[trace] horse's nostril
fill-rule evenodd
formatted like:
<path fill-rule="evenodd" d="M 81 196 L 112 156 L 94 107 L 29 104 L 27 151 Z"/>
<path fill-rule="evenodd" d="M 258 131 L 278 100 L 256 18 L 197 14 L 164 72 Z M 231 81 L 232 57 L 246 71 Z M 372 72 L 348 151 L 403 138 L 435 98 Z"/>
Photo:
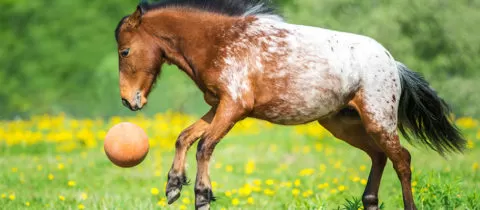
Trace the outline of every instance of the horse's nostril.
<path fill-rule="evenodd" d="M 126 107 L 130 109 L 131 108 L 130 104 L 126 99 L 122 98 L 122 104 Z"/>

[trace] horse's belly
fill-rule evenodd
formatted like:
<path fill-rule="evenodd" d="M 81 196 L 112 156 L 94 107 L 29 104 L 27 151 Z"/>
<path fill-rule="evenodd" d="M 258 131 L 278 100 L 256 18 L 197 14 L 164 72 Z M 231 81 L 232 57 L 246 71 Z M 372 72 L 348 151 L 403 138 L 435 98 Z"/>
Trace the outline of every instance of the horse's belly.
<path fill-rule="evenodd" d="M 268 102 L 255 107 L 252 113 L 252 117 L 269 121 L 276 124 L 289 125 L 295 125 L 302 124 L 317 120 L 341 108 L 348 102 L 346 94 L 342 94 L 332 90 L 312 90 L 288 94 L 280 94 Z"/>

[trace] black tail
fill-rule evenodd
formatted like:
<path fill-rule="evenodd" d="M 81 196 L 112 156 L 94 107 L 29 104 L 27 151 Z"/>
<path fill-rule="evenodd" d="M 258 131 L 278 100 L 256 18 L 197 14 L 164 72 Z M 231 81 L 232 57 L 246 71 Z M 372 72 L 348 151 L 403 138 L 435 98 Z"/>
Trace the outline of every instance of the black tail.
<path fill-rule="evenodd" d="M 404 64 L 397 62 L 398 70 L 399 70 L 402 89 L 400 100 L 398 118 L 399 116 L 399 129 L 403 136 L 411 143 L 411 135 L 417 139 L 442 155 L 449 152 L 462 152 L 465 147 L 466 141 L 458 129 L 448 118 L 450 111 L 448 104 L 441 98 L 437 94 L 429 85 L 427 81 L 419 74 L 408 69 Z"/>

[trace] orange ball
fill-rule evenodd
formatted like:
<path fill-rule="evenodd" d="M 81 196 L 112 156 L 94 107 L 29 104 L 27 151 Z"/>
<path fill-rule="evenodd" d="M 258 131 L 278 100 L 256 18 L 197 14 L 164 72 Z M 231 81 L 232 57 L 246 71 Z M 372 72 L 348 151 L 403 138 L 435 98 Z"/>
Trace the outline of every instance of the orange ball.
<path fill-rule="evenodd" d="M 142 162 L 146 156 L 149 150 L 149 144 L 148 137 L 144 130 L 140 127 L 132 123 L 126 122 L 121 122 L 112 127 L 107 133 L 105 137 L 104 145 L 104 149 L 107 156 L 111 162 L 118 166 L 126 168 L 135 166 Z"/>

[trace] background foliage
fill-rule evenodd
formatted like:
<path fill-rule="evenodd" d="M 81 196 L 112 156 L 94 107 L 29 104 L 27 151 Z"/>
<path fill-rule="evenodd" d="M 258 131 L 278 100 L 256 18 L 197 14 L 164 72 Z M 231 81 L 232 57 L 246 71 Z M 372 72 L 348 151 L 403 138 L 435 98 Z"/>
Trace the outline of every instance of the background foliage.
<path fill-rule="evenodd" d="M 37 1 L 17 0 L 1 0 L 0 5 L 0 65 L 3 69 L 0 73 L 0 118 L 9 118 L 44 113 L 56 114 L 62 112 L 76 116 L 97 116 L 128 115 L 132 114 L 121 105 L 118 90 L 118 69 L 116 47 L 113 30 L 121 17 L 134 11 L 137 1 L 132 0 L 119 2 L 114 0 L 88 1 L 42 0 Z M 371 36 L 387 47 L 395 57 L 416 71 L 422 72 L 432 85 L 453 107 L 456 115 L 480 116 L 480 95 L 476 90 L 476 83 L 480 81 L 480 74 L 477 70 L 480 65 L 480 40 L 478 24 L 480 20 L 480 0 L 461 0 L 451 1 L 441 0 L 403 1 L 381 0 L 280 0 L 276 1 L 288 22 L 317 26 Z M 201 114 L 207 109 L 200 93 L 186 76 L 170 65 L 163 73 L 144 113 L 151 114 L 169 109 L 194 114 Z"/>

